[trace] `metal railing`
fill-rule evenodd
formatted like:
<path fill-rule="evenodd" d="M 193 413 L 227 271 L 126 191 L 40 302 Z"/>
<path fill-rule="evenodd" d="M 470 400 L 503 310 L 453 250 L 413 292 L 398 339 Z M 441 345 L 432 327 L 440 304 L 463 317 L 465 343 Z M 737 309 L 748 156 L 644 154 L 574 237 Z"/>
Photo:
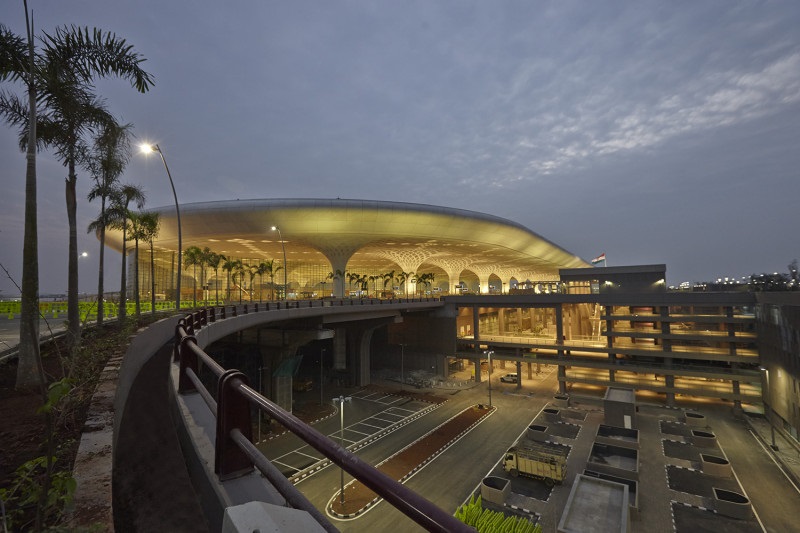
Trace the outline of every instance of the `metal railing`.
<path fill-rule="evenodd" d="M 436 532 L 475 531 L 431 502 L 362 460 L 324 435 L 261 395 L 249 385 L 247 377 L 239 370 L 223 368 L 199 347 L 194 335 L 196 331 L 216 321 L 218 312 L 221 319 L 227 318 L 230 306 L 202 309 L 180 319 L 176 326 L 174 355 L 180 366 L 178 389 L 179 394 L 199 393 L 216 418 L 215 472 L 221 482 L 251 473 L 254 468 L 259 470 L 292 507 L 306 511 L 328 531 L 336 531 L 335 526 L 295 488 L 253 444 L 251 406 L 278 422 L 426 530 Z M 242 308 L 243 313 L 292 308 L 313 307 L 319 302 L 337 305 L 360 305 L 343 301 L 310 300 L 281 302 L 250 306 L 245 304 Z M 216 399 L 201 381 L 198 375 L 200 363 L 216 377 Z M 231 316 L 237 316 L 240 310 L 234 305 L 230 310 Z M 403 303 L 421 300 L 393 300 L 392 303 Z M 375 300 L 371 304 L 378 305 L 389 300 Z M 435 301 L 439 299 L 424 299 L 422 301 Z"/>

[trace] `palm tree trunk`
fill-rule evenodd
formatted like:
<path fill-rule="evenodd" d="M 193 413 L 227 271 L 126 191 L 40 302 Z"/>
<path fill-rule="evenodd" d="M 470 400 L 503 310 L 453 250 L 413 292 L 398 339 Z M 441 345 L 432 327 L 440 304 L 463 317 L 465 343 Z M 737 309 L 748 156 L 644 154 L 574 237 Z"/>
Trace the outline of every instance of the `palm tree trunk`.
<path fill-rule="evenodd" d="M 155 281 L 154 278 L 154 248 L 152 238 L 150 244 L 150 270 L 151 292 L 151 314 L 155 315 L 156 309 Z"/>
<path fill-rule="evenodd" d="M 127 226 L 126 221 L 123 221 L 122 242 L 122 256 L 121 275 L 120 294 L 119 298 L 118 319 L 120 329 L 126 317 L 126 264 L 127 260 L 126 255 L 127 248 L 126 243 L 126 234 Z"/>
<path fill-rule="evenodd" d="M 104 318 L 104 301 L 103 297 L 104 291 L 104 260 L 105 238 L 105 228 L 106 224 L 105 215 L 105 196 L 102 196 L 101 201 L 101 214 L 99 264 L 97 304 L 97 325 L 102 325 Z"/>
<path fill-rule="evenodd" d="M 70 158 L 68 166 L 69 170 L 69 175 L 66 181 L 66 198 L 69 235 L 68 258 L 68 286 L 67 291 L 68 307 L 67 311 L 68 327 L 68 342 L 71 347 L 78 346 L 80 339 L 80 318 L 78 296 L 78 284 L 77 219 L 76 215 L 77 205 L 76 185 L 77 179 L 75 168 L 74 158 Z"/>
<path fill-rule="evenodd" d="M 44 378 L 39 347 L 39 276 L 38 253 L 37 198 L 36 143 L 36 94 L 35 85 L 29 80 L 28 86 L 29 106 L 29 127 L 26 157 L 27 161 L 26 172 L 23 257 L 21 288 L 21 312 L 19 353 L 15 389 L 29 389 L 37 387 L 44 388 Z M 31 67 L 33 71 L 33 42 L 31 29 L 28 39 Z"/>
<path fill-rule="evenodd" d="M 137 319 L 139 318 L 141 311 L 140 303 L 139 278 L 139 241 L 137 237 L 135 240 L 135 248 L 134 273 L 134 288 L 135 310 L 135 314 Z"/>

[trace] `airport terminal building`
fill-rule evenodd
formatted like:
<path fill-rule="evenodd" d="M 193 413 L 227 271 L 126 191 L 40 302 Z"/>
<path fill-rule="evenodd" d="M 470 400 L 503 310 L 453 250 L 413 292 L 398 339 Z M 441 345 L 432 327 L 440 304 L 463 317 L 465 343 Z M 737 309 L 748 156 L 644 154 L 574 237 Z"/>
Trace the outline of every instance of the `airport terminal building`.
<path fill-rule="evenodd" d="M 428 205 L 358 200 L 287 199 L 226 201 L 181 205 L 183 250 L 193 246 L 226 256 L 218 266 L 183 265 L 181 300 L 253 302 L 269 300 L 431 298 L 430 309 L 379 317 L 368 324 L 301 324 L 307 328 L 331 327 L 335 333 L 326 352 L 337 375 L 352 385 L 367 385 L 375 374 L 405 365 L 405 371 L 426 369 L 438 380 L 468 369 L 476 381 L 486 379 L 489 352 L 498 364 L 525 380 L 541 364 L 556 365 L 561 393 L 599 395 L 609 386 L 633 389 L 639 398 L 669 405 L 684 401 L 728 401 L 733 407 L 760 406 L 767 377 L 759 352 L 760 304 L 753 292 L 672 292 L 665 289 L 665 265 L 594 268 L 586 261 L 515 222 L 485 214 Z M 177 223 L 174 208 L 159 209 L 162 230 L 154 242 L 154 276 L 157 298 L 168 301 L 173 297 L 177 267 Z M 798 402 L 790 379 L 787 391 L 775 396 L 773 412 L 787 428 L 797 427 Z M 140 244 L 139 276 L 143 299 L 150 284 L 150 257 Z M 287 352 L 266 347 L 261 356 L 266 359 L 285 358 Z M 109 232 L 108 245 L 121 251 L 121 234 Z M 273 262 L 272 275 L 258 274 L 255 268 L 262 262 Z M 297 330 L 299 324 L 275 326 Z"/>

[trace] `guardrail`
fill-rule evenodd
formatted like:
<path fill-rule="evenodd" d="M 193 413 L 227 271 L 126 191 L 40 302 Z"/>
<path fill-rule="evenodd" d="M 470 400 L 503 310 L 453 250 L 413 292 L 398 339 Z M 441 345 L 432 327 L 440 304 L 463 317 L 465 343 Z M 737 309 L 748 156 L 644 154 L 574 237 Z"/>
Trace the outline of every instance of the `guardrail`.
<path fill-rule="evenodd" d="M 221 481 L 240 477 L 258 469 L 281 494 L 292 507 L 306 511 L 328 531 L 338 531 L 328 518 L 308 501 L 252 443 L 251 405 L 268 415 L 358 480 L 426 530 L 438 532 L 474 532 L 474 530 L 431 502 L 365 462 L 324 435 L 261 395 L 249 385 L 247 378 L 240 370 L 223 368 L 197 345 L 195 332 L 217 320 L 217 310 L 221 320 L 228 316 L 228 305 L 220 308 L 201 309 L 180 319 L 176 326 L 174 356 L 180 367 L 178 386 L 179 394 L 199 393 L 216 418 L 215 473 Z M 255 304 L 252 311 L 309 307 L 332 305 L 368 305 L 362 300 L 310 300 Z M 201 381 L 198 375 L 200 363 L 216 376 L 216 399 Z M 372 304 L 435 301 L 439 299 L 408 300 L 373 300 Z M 231 316 L 238 316 L 239 309 L 235 305 L 230 310 Z M 245 314 L 251 312 L 251 307 L 245 304 L 241 310 Z"/>

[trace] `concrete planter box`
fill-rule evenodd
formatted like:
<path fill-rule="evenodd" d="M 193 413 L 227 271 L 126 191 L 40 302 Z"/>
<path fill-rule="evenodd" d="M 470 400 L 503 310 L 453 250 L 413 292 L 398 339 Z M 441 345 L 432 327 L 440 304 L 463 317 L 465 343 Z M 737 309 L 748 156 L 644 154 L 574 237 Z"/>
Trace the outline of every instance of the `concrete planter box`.
<path fill-rule="evenodd" d="M 730 477 L 732 473 L 731 466 L 727 459 L 715 455 L 707 454 L 701 454 L 702 471 L 707 474 L 719 477 Z"/>
<path fill-rule="evenodd" d="M 618 446 L 626 448 L 635 449 L 639 449 L 639 430 L 635 429 L 630 429 L 599 424 L 595 438 L 595 442 L 603 444 Z"/>
<path fill-rule="evenodd" d="M 569 407 L 569 396 L 565 394 L 558 394 L 554 396 L 553 404 L 557 407 L 564 408 Z"/>
<path fill-rule="evenodd" d="M 481 496 L 482 500 L 491 502 L 501 506 L 505 504 L 507 498 L 511 490 L 511 482 L 507 479 L 495 476 L 489 476 L 484 478 L 481 484 Z"/>
<path fill-rule="evenodd" d="M 548 422 L 556 422 L 560 421 L 561 417 L 559 409 L 551 408 L 544 408 L 543 411 L 545 418 Z"/>
<path fill-rule="evenodd" d="M 549 436 L 549 426 L 541 424 L 535 424 L 528 426 L 526 435 L 529 439 L 540 442 L 547 440 Z"/>
<path fill-rule="evenodd" d="M 638 450 L 619 446 L 599 443 L 595 443 L 590 452 L 587 463 L 586 468 L 593 471 L 632 480 L 638 480 Z"/>
<path fill-rule="evenodd" d="M 685 423 L 690 426 L 697 427 L 707 427 L 706 416 L 699 413 L 689 412 L 685 412 Z"/>
<path fill-rule="evenodd" d="M 748 498 L 740 493 L 714 487 L 714 509 L 721 514 L 730 517 L 743 520 L 750 519 L 753 515 L 752 506 Z"/>
<path fill-rule="evenodd" d="M 699 447 L 705 447 L 709 448 L 716 447 L 717 441 L 716 435 L 712 431 L 691 430 L 691 443 Z"/>

